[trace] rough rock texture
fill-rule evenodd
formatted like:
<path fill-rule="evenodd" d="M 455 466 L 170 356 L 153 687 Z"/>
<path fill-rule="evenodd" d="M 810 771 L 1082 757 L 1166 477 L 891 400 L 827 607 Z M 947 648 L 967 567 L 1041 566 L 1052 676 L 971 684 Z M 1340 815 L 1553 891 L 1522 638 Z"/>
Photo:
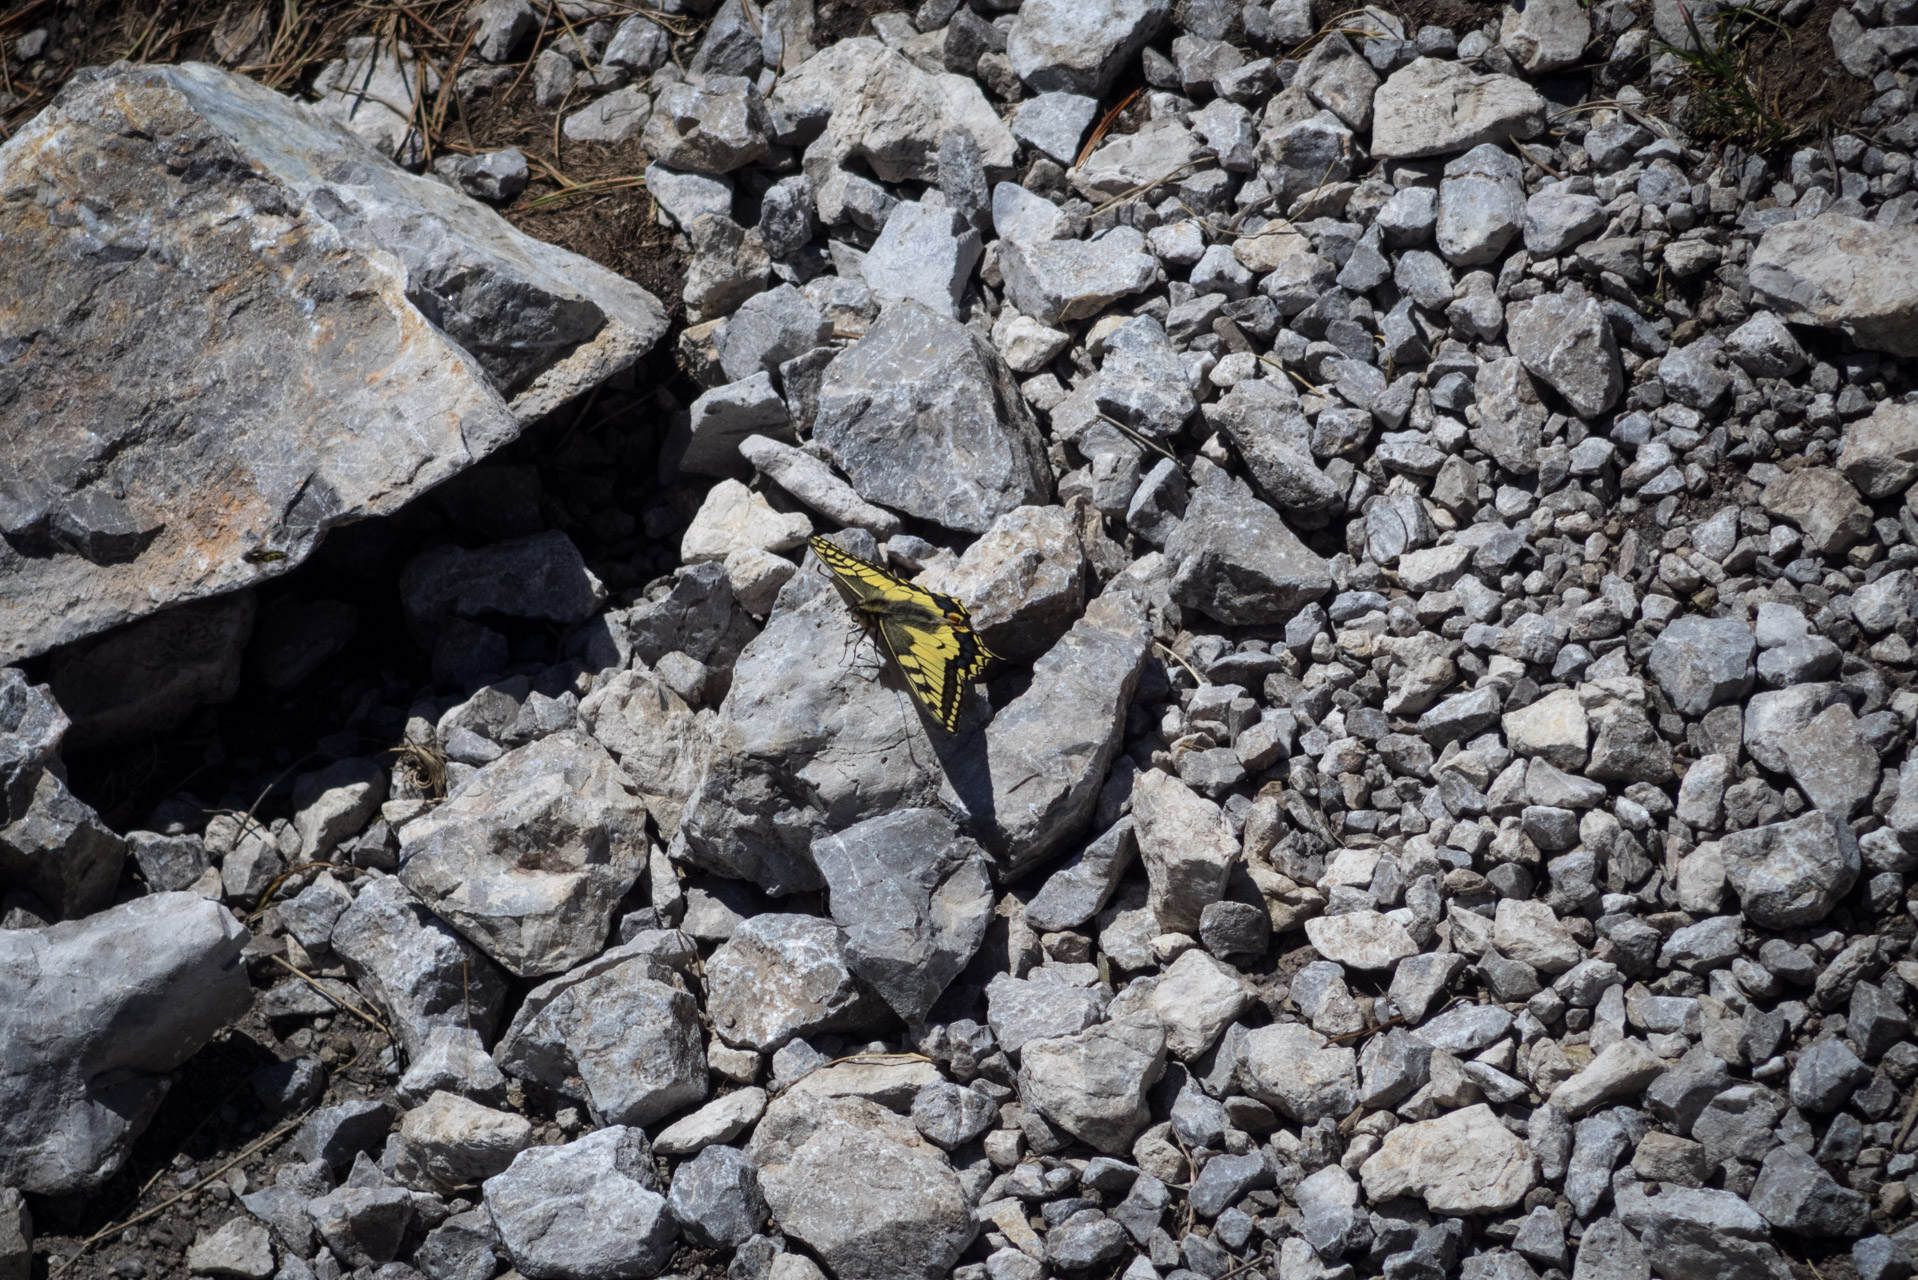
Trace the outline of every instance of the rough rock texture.
<path fill-rule="evenodd" d="M 240 953 L 250 935 L 227 910 L 192 893 L 155 894 L 76 921 L 46 928 L 0 930 L 0 973 L 9 996 L 0 1012 L 0 1180 L 34 1194 L 68 1194 L 97 1188 L 118 1172 L 171 1084 L 170 1075 L 222 1027 L 245 1014 L 251 997 Z"/>
<path fill-rule="evenodd" d="M 3 162 L 14 198 L 5 213 L 16 266 L 37 255 L 48 268 L 11 271 L 2 311 L 60 322 L 0 339 L 24 344 L 0 457 L 0 658 L 19 659 L 176 603 L 229 591 L 299 565 L 333 525 L 390 511 L 514 438 L 522 426 L 634 361 L 665 331 L 665 312 L 646 291 L 584 259 L 527 237 L 445 185 L 401 172 L 354 135 L 244 78 L 204 65 L 114 68 L 74 81 L 58 105 L 9 142 Z M 56 212 L 82 199 L 107 202 L 83 224 Z M 191 152 L 202 162 L 178 170 L 169 157 Z M 92 297 L 78 313 L 60 298 Z"/>

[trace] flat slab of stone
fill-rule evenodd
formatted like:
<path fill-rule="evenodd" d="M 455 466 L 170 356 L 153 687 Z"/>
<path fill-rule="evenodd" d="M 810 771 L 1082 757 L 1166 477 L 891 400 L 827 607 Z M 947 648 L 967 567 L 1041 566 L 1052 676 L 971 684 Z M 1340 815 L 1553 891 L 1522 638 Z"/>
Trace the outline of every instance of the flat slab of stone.
<path fill-rule="evenodd" d="M 1918 355 L 1918 225 L 1888 226 L 1831 212 L 1807 221 L 1792 221 L 1766 230 L 1752 255 L 1748 270 L 1754 296 L 1791 322 L 1843 330 L 1861 347 L 1907 357 Z"/>
<path fill-rule="evenodd" d="M 529 423 L 635 361 L 666 329 L 665 311 L 648 292 L 586 259 L 521 234 L 493 211 L 434 179 L 404 172 L 349 130 L 242 76 L 195 63 L 89 71 L 0 151 L 0 173 L 14 197 L 0 213 L 9 266 L 0 287 L 0 344 L 8 350 L 12 393 L 0 437 L 0 662 L 15 661 L 183 601 L 219 594 L 286 572 L 305 560 L 331 526 L 392 511 L 511 440 Z"/>
<path fill-rule="evenodd" d="M 1374 95 L 1371 153 L 1374 157 L 1404 159 L 1443 155 L 1465 150 L 1485 142 L 1505 143 L 1509 138 L 1528 139 L 1544 130 L 1546 101 L 1524 81 L 1506 75 L 1473 73 L 1460 63 L 1421 57 L 1392 74 Z"/>

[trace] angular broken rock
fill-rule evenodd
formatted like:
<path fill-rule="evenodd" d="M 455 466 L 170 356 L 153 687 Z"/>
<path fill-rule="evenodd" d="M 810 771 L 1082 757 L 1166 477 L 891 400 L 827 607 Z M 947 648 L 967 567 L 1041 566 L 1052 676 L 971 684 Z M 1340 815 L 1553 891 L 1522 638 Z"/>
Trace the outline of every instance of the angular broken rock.
<path fill-rule="evenodd" d="M 1575 302 L 1556 294 L 1547 294 L 1515 308 L 1508 327 L 1511 349 L 1533 375 L 1551 385 L 1581 418 L 1591 419 L 1612 407 L 1624 390 L 1624 378 L 1616 340 L 1610 323 L 1597 299 L 1588 298 Z"/>
<path fill-rule="evenodd" d="M 427 909 L 396 877 L 381 875 L 363 886 L 333 927 L 331 942 L 361 992 L 385 1013 L 409 1059 L 419 1059 L 434 1029 L 442 1027 L 471 1028 L 490 1043 L 506 996 L 505 978 L 490 959 Z"/>
<path fill-rule="evenodd" d="M 1193 495 L 1186 514 L 1167 543 L 1165 555 L 1176 566 L 1171 598 L 1229 626 L 1279 624 L 1289 621 L 1304 605 L 1328 593 L 1333 588 L 1328 563 L 1304 545 L 1273 509 L 1257 498 L 1243 480 L 1216 474 Z"/>
<path fill-rule="evenodd" d="M 0 1184 L 43 1195 L 66 1195 L 93 1190 L 117 1173 L 167 1091 L 173 1070 L 193 1056 L 217 1030 L 244 1015 L 253 998 L 240 952 L 250 935 L 224 906 L 181 891 L 145 896 L 77 921 L 44 928 L 0 930 L 0 1057 Z"/>
<path fill-rule="evenodd" d="M 774 1102 L 758 1125 L 747 1151 L 758 1170 L 761 1190 L 782 1231 L 806 1245 L 841 1280 L 936 1280 L 947 1275 L 977 1231 L 968 1198 L 946 1154 L 920 1134 L 909 1119 L 865 1098 L 791 1097 Z"/>
<path fill-rule="evenodd" d="M 872 818 L 812 843 L 812 856 L 825 880 L 835 921 L 846 932 L 845 957 L 851 972 L 874 989 L 910 1025 L 920 1024 L 946 986 L 972 959 L 992 918 L 992 882 L 984 849 L 960 833 L 942 810 L 904 809 Z"/>
<path fill-rule="evenodd" d="M 715 1031 L 729 1044 L 771 1053 L 796 1035 L 869 1026 L 884 1004 L 857 982 L 848 963 L 845 934 L 829 920 L 794 914 L 764 913 L 745 920 L 706 964 L 707 1006 Z"/>
<path fill-rule="evenodd" d="M 613 1125 L 561 1146 L 537 1146 L 521 1152 L 506 1170 L 483 1183 L 483 1201 L 507 1256 L 522 1275 L 556 1277 L 615 1276 L 649 1277 L 663 1270 L 678 1237 L 677 1225 L 662 1194 L 645 1134 L 638 1129 Z"/>
<path fill-rule="evenodd" d="M 989 813 L 990 822 L 981 835 L 1015 873 L 1055 853 L 1083 829 L 1092 816 L 1109 769 L 1123 744 L 1127 710 L 1148 656 L 1151 635 L 1134 601 L 1116 581 L 1113 589 L 1101 595 L 1033 667 L 1027 691 L 999 710 L 986 730 L 984 783 L 962 758 L 948 774 L 966 804 Z"/>
<path fill-rule="evenodd" d="M 1466 1215 L 1506 1211 L 1521 1202 L 1538 1181 L 1537 1162 L 1523 1141 L 1506 1129 L 1488 1105 L 1480 1103 L 1428 1120 L 1401 1126 L 1387 1133 L 1382 1146 L 1359 1167 L 1367 1196 L 1375 1201 L 1406 1194 L 1421 1198 L 1432 1213 Z"/>
<path fill-rule="evenodd" d="M 1377 158 L 1407 159 L 1444 155 L 1485 143 L 1532 138 L 1545 128 L 1546 100 L 1523 81 L 1506 75 L 1472 73 L 1464 63 L 1420 57 L 1392 74 L 1374 95 L 1371 152 Z"/>
<path fill-rule="evenodd" d="M 1727 880 L 1738 895 L 1743 913 L 1756 923 L 1775 929 L 1810 924 L 1823 919 L 1855 883 L 1862 866 L 1857 840 L 1843 816 L 1814 811 L 1789 820 L 1730 833 L 1719 842 Z"/>
<path fill-rule="evenodd" d="M 404 173 L 356 135 L 250 80 L 200 63 L 92 71 L 24 129 L 7 149 L 7 187 L 35 193 L 4 216 L 12 266 L 0 288 L 0 311 L 17 316 L 68 315 L 44 290 L 86 289 L 97 306 L 40 332 L 12 371 L 18 383 L 0 443 L 0 662 L 26 657 L 175 603 L 222 593 L 287 571 L 305 560 L 331 526 L 391 511 L 514 438 L 530 422 L 632 363 L 666 330 L 665 310 L 643 289 L 583 258 L 531 238 L 438 180 Z M 111 463 L 71 475 L 31 462 L 59 455 L 71 448 Z M 54 213 L 80 199 L 108 201 L 83 224 Z M 207 329 L 204 300 L 215 295 L 235 300 Z M 172 159 L 188 150 L 210 161 L 181 171 Z M 176 448 L 178 423 L 192 420 L 192 448 Z M 132 264 L 119 255 L 129 236 L 144 247 Z M 249 358 L 263 341 L 278 353 L 270 362 Z M 161 261 L 193 264 L 190 270 L 158 270 Z M 9 432 L 32 430 L 32 449 Z"/>
<path fill-rule="evenodd" d="M 970 738 L 965 731 L 953 738 L 928 725 L 914 698 L 858 631 L 859 626 L 809 551 L 805 567 L 785 585 L 763 632 L 740 652 L 727 696 L 711 729 L 711 753 L 682 818 L 674 859 L 730 878 L 748 880 L 775 896 L 824 887 L 809 850 L 814 839 L 894 809 L 940 807 L 948 786 L 940 762 L 962 751 Z M 868 537 L 863 554 L 878 554 Z"/>
<path fill-rule="evenodd" d="M 1112 1153 L 1128 1151 L 1135 1136 L 1151 1120 L 1144 1093 L 1163 1073 L 1166 1051 L 1166 1033 L 1152 1020 L 1104 1022 L 1075 1035 L 1027 1041 L 1022 1047 L 1019 1081 L 1020 1098 L 1055 1125 L 1101 1151 Z"/>
<path fill-rule="evenodd" d="M 576 1091 L 568 1082 L 577 1079 L 598 1124 L 646 1125 L 705 1099 L 709 1087 L 703 1033 L 694 996 L 677 983 L 670 967 L 644 950 L 648 943 L 636 939 L 530 991 L 495 1054 L 503 1072 L 563 1093 Z"/>
<path fill-rule="evenodd" d="M 1768 228 L 1752 253 L 1748 273 L 1754 295 L 1789 322 L 1843 330 L 1861 347 L 1905 357 L 1918 356 L 1918 225 L 1889 225 L 1833 213 Z"/>
<path fill-rule="evenodd" d="M 1230 872 L 1241 850 L 1219 806 L 1198 795 L 1178 779 L 1156 769 L 1138 775 L 1132 790 L 1136 837 L 1150 887 L 1148 904 L 1162 931 L 1196 933 L 1204 906 L 1222 899 Z"/>
<path fill-rule="evenodd" d="M 1021 505 L 1045 503 L 1052 491 L 1040 433 L 1005 364 L 982 335 L 917 303 L 902 301 L 885 310 L 860 340 L 833 359 L 821 384 L 814 432 L 862 498 L 958 530 L 983 533 L 995 519 Z"/>
<path fill-rule="evenodd" d="M 516 976 L 533 977 L 562 972 L 599 954 L 620 900 L 634 883 L 645 861 L 645 810 L 631 781 L 601 745 L 578 731 L 562 731 L 510 752 L 480 770 L 436 810 L 402 829 L 400 880 L 426 904 Z"/>

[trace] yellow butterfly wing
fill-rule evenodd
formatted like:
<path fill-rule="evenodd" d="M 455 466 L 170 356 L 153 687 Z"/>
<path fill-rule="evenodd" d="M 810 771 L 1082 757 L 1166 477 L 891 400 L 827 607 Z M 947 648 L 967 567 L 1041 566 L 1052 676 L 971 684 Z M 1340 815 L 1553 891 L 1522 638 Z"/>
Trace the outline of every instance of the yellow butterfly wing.
<path fill-rule="evenodd" d="M 816 536 L 809 544 L 845 591 L 854 610 L 877 634 L 881 644 L 913 692 L 948 733 L 956 729 L 963 692 L 994 656 L 973 631 L 967 609 L 955 597 L 931 591 L 905 580 Z"/>

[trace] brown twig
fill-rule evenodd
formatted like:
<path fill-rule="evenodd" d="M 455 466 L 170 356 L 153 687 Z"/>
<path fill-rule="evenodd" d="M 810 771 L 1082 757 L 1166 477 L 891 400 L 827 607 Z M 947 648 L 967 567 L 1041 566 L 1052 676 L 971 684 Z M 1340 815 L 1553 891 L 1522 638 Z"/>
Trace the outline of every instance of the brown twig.
<path fill-rule="evenodd" d="M 372 1014 L 343 999 L 325 987 L 316 979 L 280 956 L 274 955 L 271 959 L 300 978 L 333 1003 L 397 1042 L 397 1038 L 389 1027 Z"/>
<path fill-rule="evenodd" d="M 70 1268 L 95 1245 L 145 1221 L 151 1220 L 175 1204 L 193 1194 L 232 1168 L 291 1132 L 311 1114 L 310 1109 L 282 1125 L 179 1193 L 135 1216 L 109 1225 L 82 1241 L 74 1254 L 49 1273 L 49 1280 L 54 1280 Z"/>
<path fill-rule="evenodd" d="M 1071 168 L 1076 169 L 1082 166 L 1090 155 L 1104 139 L 1119 117 L 1143 93 L 1143 86 L 1136 88 L 1122 99 L 1105 114 L 1077 155 Z"/>

